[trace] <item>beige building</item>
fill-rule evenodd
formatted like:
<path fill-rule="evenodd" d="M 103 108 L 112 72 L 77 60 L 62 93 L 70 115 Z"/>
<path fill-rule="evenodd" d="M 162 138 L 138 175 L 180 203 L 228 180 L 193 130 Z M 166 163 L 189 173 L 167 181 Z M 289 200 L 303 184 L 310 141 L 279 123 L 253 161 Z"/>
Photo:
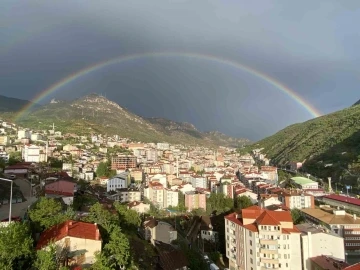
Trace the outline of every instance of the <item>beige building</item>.
<path fill-rule="evenodd" d="M 360 219 L 356 215 L 352 215 L 348 214 L 343 210 L 337 210 L 324 206 L 319 209 L 303 209 L 301 210 L 306 220 L 312 223 L 322 225 L 329 230 L 334 233 L 344 238 L 344 242 L 345 252 L 351 255 L 360 255 Z"/>
<path fill-rule="evenodd" d="M 63 264 L 70 265 L 92 265 L 95 261 L 95 252 L 101 251 L 102 245 L 101 237 L 98 226 L 95 224 L 69 220 L 58 225 L 52 227 L 42 233 L 36 247 L 37 250 L 46 248 L 52 241 L 55 243 L 57 250 L 57 256 L 62 258 Z"/>
<path fill-rule="evenodd" d="M 10 141 L 8 136 L 0 136 L 0 145 L 7 145 Z"/>
<path fill-rule="evenodd" d="M 130 174 L 131 180 L 133 180 L 135 182 L 143 182 L 145 178 L 143 170 L 139 169 L 135 169 L 131 170 Z"/>
<path fill-rule="evenodd" d="M 169 224 L 165 222 L 159 221 L 152 217 L 149 217 L 148 219 L 144 221 L 142 229 L 143 237 L 144 235 L 145 240 L 149 240 L 153 245 L 155 245 L 155 241 L 160 241 L 166 244 L 171 244 L 171 242 L 177 239 L 177 231 Z"/>
<path fill-rule="evenodd" d="M 327 255 L 341 261 L 345 261 L 344 239 L 338 235 L 331 232 L 327 232 L 325 229 L 318 226 L 307 223 L 296 225 L 297 229 L 301 232 L 301 241 L 302 259 L 303 269 L 311 269 L 311 258 L 323 255 Z"/>
<path fill-rule="evenodd" d="M 128 209 L 131 209 L 136 211 L 141 214 L 146 213 L 150 211 L 150 204 L 146 204 L 140 201 L 134 201 L 128 204 Z"/>
<path fill-rule="evenodd" d="M 242 210 L 241 213 L 232 213 L 225 217 L 226 251 L 226 255 L 229 260 L 229 265 L 231 270 L 249 270 L 278 269 L 301 270 L 300 233 L 294 225 L 289 211 L 276 211 L 264 210 L 257 206 L 252 206 Z"/>

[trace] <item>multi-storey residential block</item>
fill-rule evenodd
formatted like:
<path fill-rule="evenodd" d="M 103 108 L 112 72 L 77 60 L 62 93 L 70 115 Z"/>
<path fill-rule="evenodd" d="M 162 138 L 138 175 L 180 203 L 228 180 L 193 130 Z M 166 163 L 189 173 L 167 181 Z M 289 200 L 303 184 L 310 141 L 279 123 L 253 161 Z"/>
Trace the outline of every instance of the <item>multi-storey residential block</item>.
<path fill-rule="evenodd" d="M 314 197 L 314 196 L 308 194 L 303 192 L 304 191 L 290 190 L 283 190 L 279 192 L 277 192 L 279 200 L 287 207 L 291 209 L 297 208 L 298 209 L 311 208 L 315 208 Z"/>
<path fill-rule="evenodd" d="M 131 188 L 121 188 L 123 189 L 118 189 L 116 194 L 112 195 L 111 196 L 112 199 L 118 201 L 122 203 L 127 202 L 141 201 L 141 194 L 140 190 Z"/>
<path fill-rule="evenodd" d="M 25 139 L 30 139 L 31 135 L 30 131 L 28 130 L 19 130 L 18 133 L 18 137 L 19 141 L 21 139 L 27 138 Z"/>
<path fill-rule="evenodd" d="M 261 209 L 257 206 L 253 206 L 242 210 L 240 213 L 233 213 L 225 217 L 226 249 L 226 255 L 229 259 L 230 269 L 239 270 L 282 269 L 301 270 L 300 233 L 293 223 L 290 212 L 286 211 L 273 211 Z"/>
<path fill-rule="evenodd" d="M 360 220 L 355 214 L 353 215 L 348 214 L 343 210 L 339 210 L 326 207 L 321 207 L 321 209 L 303 209 L 301 210 L 305 219 L 311 223 L 318 224 L 323 226 L 339 236 L 344 238 L 345 252 L 349 254 L 360 256 Z"/>
<path fill-rule="evenodd" d="M 0 145 L 7 145 L 10 141 L 9 137 L 7 136 L 0 136 Z"/>
<path fill-rule="evenodd" d="M 194 191 L 188 191 L 190 192 L 185 192 L 185 208 L 186 206 L 189 211 L 192 211 L 193 209 L 197 209 L 201 208 L 205 210 L 206 210 L 206 194 L 204 194 Z"/>
<path fill-rule="evenodd" d="M 120 155 L 118 156 L 113 156 L 111 162 L 111 169 L 114 170 L 121 170 L 132 169 L 137 167 L 137 160 L 136 156 L 128 155 Z"/>
<path fill-rule="evenodd" d="M 127 188 L 129 183 L 129 174 L 128 172 L 124 172 L 120 174 L 119 174 L 112 178 L 107 181 L 107 192 L 111 191 L 115 191 L 118 189 L 120 189 Z"/>
<path fill-rule="evenodd" d="M 334 258 L 341 261 L 345 261 L 344 239 L 338 235 L 331 232 L 327 232 L 324 228 L 311 224 L 307 223 L 296 225 L 297 229 L 301 232 L 301 241 L 302 259 L 303 269 L 311 269 L 311 258 L 324 255 L 332 256 Z"/>
<path fill-rule="evenodd" d="M 177 190 L 165 189 L 164 190 L 164 202 L 163 207 L 166 208 L 171 207 L 169 206 L 176 207 L 178 206 L 179 198 L 179 192 Z"/>
<path fill-rule="evenodd" d="M 197 176 L 191 176 L 190 178 L 190 182 L 194 188 L 202 188 L 207 189 L 208 187 L 207 179 L 205 177 Z"/>
<path fill-rule="evenodd" d="M 163 189 L 164 191 L 164 186 L 158 182 L 154 182 L 149 182 L 149 186 L 144 189 L 144 197 L 145 197 L 156 206 L 160 208 L 162 208 L 164 204 L 164 194 Z"/>

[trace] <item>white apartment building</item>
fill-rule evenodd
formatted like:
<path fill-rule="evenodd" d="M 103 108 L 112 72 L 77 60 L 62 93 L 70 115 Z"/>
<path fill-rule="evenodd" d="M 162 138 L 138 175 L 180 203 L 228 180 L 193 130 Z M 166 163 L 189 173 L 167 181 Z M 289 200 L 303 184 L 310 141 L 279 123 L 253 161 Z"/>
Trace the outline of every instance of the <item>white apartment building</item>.
<path fill-rule="evenodd" d="M 168 208 L 169 206 L 176 207 L 178 206 L 179 198 L 179 192 L 174 190 L 168 189 L 164 189 L 164 203 L 163 208 Z"/>
<path fill-rule="evenodd" d="M 170 149 L 170 145 L 167 143 L 157 143 L 157 149 L 160 150 L 169 150 Z"/>
<path fill-rule="evenodd" d="M 111 191 L 115 191 L 118 189 L 127 188 L 128 186 L 128 177 L 129 173 L 125 172 L 119 174 L 112 178 L 108 180 L 107 185 L 107 192 Z"/>
<path fill-rule="evenodd" d="M 31 134 L 30 131 L 26 130 L 19 130 L 18 133 L 18 138 L 19 140 L 24 139 L 24 138 L 29 139 L 31 138 Z"/>
<path fill-rule="evenodd" d="M 302 259 L 303 269 L 311 269 L 311 258 L 323 255 L 327 255 L 341 261 L 345 261 L 344 238 L 341 237 L 331 232 L 328 232 L 323 228 L 319 226 L 308 223 L 304 223 L 302 224 L 296 225 L 297 229 L 301 232 L 301 241 Z"/>
<path fill-rule="evenodd" d="M 163 208 L 164 202 L 164 186 L 158 182 L 154 181 L 155 182 L 149 182 L 149 183 L 148 187 L 144 188 L 144 197 L 146 198 L 156 206 L 160 208 Z"/>
<path fill-rule="evenodd" d="M 208 187 L 208 182 L 206 177 L 196 176 L 191 176 L 190 178 L 190 182 L 194 188 L 202 188 L 207 189 Z"/>
<path fill-rule="evenodd" d="M 31 162 L 38 163 L 42 161 L 40 151 L 40 147 L 36 145 L 25 145 L 22 152 L 23 158 L 25 161 L 26 162 Z"/>
<path fill-rule="evenodd" d="M 286 211 L 273 211 L 261 209 L 257 206 L 253 206 L 242 210 L 240 214 L 236 213 L 232 213 L 225 217 L 226 251 L 226 255 L 229 260 L 230 270 L 251 270 L 278 269 L 301 270 L 301 256 L 300 233 L 293 223 L 290 212 Z"/>
<path fill-rule="evenodd" d="M 147 161 L 157 162 L 158 160 L 158 151 L 154 149 L 147 149 L 146 152 L 146 157 Z"/>

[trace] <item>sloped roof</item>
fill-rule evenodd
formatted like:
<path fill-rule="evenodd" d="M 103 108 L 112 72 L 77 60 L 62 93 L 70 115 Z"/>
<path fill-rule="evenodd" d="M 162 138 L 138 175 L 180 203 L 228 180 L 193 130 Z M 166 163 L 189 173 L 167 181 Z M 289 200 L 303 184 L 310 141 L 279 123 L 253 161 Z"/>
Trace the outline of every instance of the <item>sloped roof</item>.
<path fill-rule="evenodd" d="M 71 237 L 101 241 L 101 238 L 97 224 L 88 223 L 84 222 L 68 220 L 60 224 L 54 226 L 44 231 L 41 235 L 36 247 L 36 249 L 41 249 L 49 244 L 52 240 L 56 242 L 66 237 Z"/>
<path fill-rule="evenodd" d="M 269 211 L 265 211 L 256 219 L 256 223 L 259 225 L 270 225 L 274 226 L 276 225 L 280 225 L 280 222 L 273 217 L 273 216 L 269 214 Z"/>

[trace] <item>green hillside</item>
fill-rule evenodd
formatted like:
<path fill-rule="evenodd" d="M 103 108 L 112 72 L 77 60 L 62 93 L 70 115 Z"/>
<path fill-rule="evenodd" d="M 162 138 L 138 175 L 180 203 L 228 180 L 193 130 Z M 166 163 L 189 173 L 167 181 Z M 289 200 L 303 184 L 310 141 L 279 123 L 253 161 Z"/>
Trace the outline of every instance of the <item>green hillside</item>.
<path fill-rule="evenodd" d="M 7 97 L 2 95 L 0 95 L 0 112 L 16 112 L 20 110 L 24 107 L 31 103 L 30 101 L 20 99 L 16 98 Z M 36 108 L 37 107 L 39 107 L 39 105 L 35 104 L 31 105 Z"/>
<path fill-rule="evenodd" d="M 356 173 L 357 169 L 357 162 L 360 162 L 360 104 L 346 109 L 317 118 L 303 123 L 292 125 L 267 138 L 264 139 L 251 146 L 252 149 L 259 148 L 265 148 L 261 151 L 267 154 L 274 164 L 286 164 L 290 161 L 297 161 L 301 162 L 305 161 L 305 170 L 321 177 L 334 176 L 339 177 L 340 174 L 344 173 L 344 169 L 350 169 L 351 173 Z"/>
<path fill-rule="evenodd" d="M 225 137 L 222 140 L 216 139 L 216 136 L 210 136 L 206 133 L 198 131 L 192 124 L 175 122 L 170 120 L 159 118 L 143 118 L 123 108 L 116 103 L 96 94 L 92 94 L 73 101 L 56 101 L 36 109 L 31 113 L 16 121 L 22 126 L 40 130 L 45 129 L 50 129 L 53 123 L 55 123 L 56 129 L 63 132 L 67 132 L 85 135 L 93 133 L 98 133 L 111 135 L 115 134 L 135 140 L 146 142 L 162 142 L 204 145 L 209 146 L 217 146 L 217 145 L 237 147 L 239 142 L 248 143 L 247 139 Z M 3 113 L 2 117 L 11 120 L 12 114 L 8 114 Z"/>

